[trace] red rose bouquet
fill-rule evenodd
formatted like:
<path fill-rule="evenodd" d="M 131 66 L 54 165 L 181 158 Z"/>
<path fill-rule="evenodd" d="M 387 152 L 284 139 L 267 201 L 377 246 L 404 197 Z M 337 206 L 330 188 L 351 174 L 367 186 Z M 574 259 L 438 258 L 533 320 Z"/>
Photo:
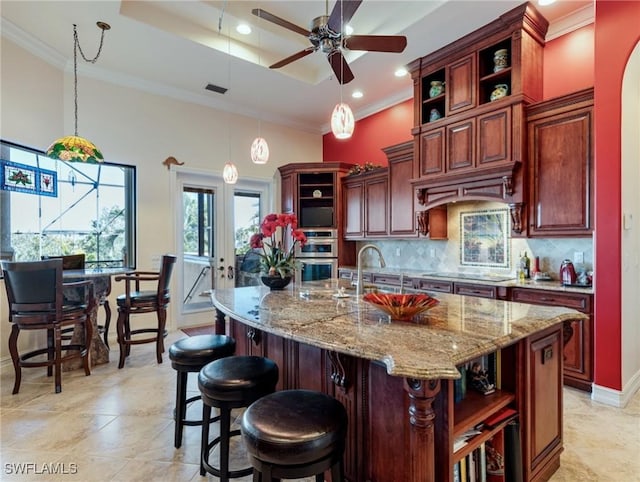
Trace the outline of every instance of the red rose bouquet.
<path fill-rule="evenodd" d="M 261 271 L 270 276 L 278 276 L 283 277 L 292 276 L 297 266 L 294 254 L 297 242 L 303 247 L 306 242 L 306 236 L 301 230 L 297 229 L 297 217 L 293 214 L 272 214 L 266 216 L 260 226 L 260 232 L 253 235 L 250 240 L 251 249 L 262 249 L 258 253 L 260 257 Z"/>

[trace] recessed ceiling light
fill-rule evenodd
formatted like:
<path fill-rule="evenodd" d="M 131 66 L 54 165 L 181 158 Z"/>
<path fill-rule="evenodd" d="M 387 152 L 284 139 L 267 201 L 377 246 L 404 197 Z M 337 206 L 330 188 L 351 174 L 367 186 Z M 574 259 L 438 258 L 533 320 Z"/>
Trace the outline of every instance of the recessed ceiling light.
<path fill-rule="evenodd" d="M 236 31 L 241 34 L 243 35 L 247 35 L 251 33 L 251 27 L 247 24 L 240 24 L 236 27 Z"/>
<path fill-rule="evenodd" d="M 350 36 L 348 35 L 352 35 L 354 30 L 351 26 L 347 24 L 345 27 L 345 35 Z"/>
<path fill-rule="evenodd" d="M 403 67 L 401 67 L 396 70 L 394 74 L 397 77 L 402 77 L 406 75 L 407 75 L 408 71 Z"/>
<path fill-rule="evenodd" d="M 544 6 L 549 5 L 555 3 L 556 0 L 538 0 L 538 4 L 541 6 Z"/>
<path fill-rule="evenodd" d="M 363 96 L 363 92 L 359 90 L 354 90 L 352 94 L 352 97 L 355 98 L 362 98 Z"/>

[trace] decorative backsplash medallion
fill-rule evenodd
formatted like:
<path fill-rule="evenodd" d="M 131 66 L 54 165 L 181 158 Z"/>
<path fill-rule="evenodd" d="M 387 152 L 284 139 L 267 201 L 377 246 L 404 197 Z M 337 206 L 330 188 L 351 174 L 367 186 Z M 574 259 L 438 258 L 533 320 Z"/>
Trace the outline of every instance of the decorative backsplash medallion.
<path fill-rule="evenodd" d="M 461 237 L 460 248 L 460 264 L 464 266 L 482 266 L 502 268 L 508 268 L 510 257 L 508 234 L 510 230 L 508 209 L 491 209 L 478 211 L 460 212 L 460 233 Z"/>

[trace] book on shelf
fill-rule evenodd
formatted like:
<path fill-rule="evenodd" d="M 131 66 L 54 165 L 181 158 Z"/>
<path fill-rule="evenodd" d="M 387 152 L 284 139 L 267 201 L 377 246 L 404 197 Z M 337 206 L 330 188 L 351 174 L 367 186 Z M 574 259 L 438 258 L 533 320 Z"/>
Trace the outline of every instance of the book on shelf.
<path fill-rule="evenodd" d="M 461 480 L 460 467 L 460 462 L 456 462 L 458 463 L 454 464 L 453 471 L 453 482 L 464 482 Z"/>
<path fill-rule="evenodd" d="M 477 435 L 481 434 L 482 432 L 480 429 L 472 428 L 457 437 L 454 441 L 453 448 L 454 452 L 458 451 L 461 448 L 467 445 L 468 441 Z"/>
<path fill-rule="evenodd" d="M 460 374 L 460 378 L 454 381 L 454 403 L 457 403 L 464 399 L 466 395 L 467 383 L 466 385 L 467 378 L 466 371 L 466 367 L 467 366 L 463 365 L 457 368 Z"/>
<path fill-rule="evenodd" d="M 517 411 L 509 407 L 505 407 L 492 415 L 483 421 L 483 425 L 489 428 L 492 428 L 510 419 L 516 418 L 518 414 Z"/>
<path fill-rule="evenodd" d="M 512 420 L 504 427 L 504 445 L 505 467 L 505 482 L 523 482 L 523 475 L 522 456 L 520 436 L 520 423 L 516 420 Z"/>

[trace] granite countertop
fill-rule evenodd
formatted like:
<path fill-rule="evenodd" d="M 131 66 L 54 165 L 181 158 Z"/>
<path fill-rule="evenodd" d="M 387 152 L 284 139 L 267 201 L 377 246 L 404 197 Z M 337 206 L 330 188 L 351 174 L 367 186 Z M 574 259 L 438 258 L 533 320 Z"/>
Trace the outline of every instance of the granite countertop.
<path fill-rule="evenodd" d="M 577 311 L 567 308 L 541 306 L 459 295 L 437 294 L 440 303 L 413 322 L 393 322 L 382 312 L 353 295 L 346 298 L 335 298 L 338 288 L 350 282 L 336 279 L 292 285 L 282 291 L 271 291 L 261 286 L 213 290 L 212 299 L 215 307 L 232 318 L 252 327 L 296 341 L 357 357 L 383 362 L 389 375 L 424 379 L 459 378 L 457 365 L 511 344 L 529 335 L 564 321 L 587 317 Z"/>
<path fill-rule="evenodd" d="M 506 287 L 512 287 L 536 289 L 573 293 L 593 294 L 593 287 L 588 285 L 582 286 L 564 286 L 559 280 L 541 281 L 530 279 L 524 281 L 520 281 L 511 275 L 493 274 L 478 275 L 478 278 L 484 279 L 472 279 L 465 276 L 474 275 L 471 273 L 461 273 L 464 277 L 459 277 L 452 273 L 450 277 L 438 273 L 437 276 L 424 270 L 415 270 L 399 268 L 387 268 L 363 267 L 363 273 L 368 274 L 385 274 L 401 276 L 408 278 L 419 278 L 461 283 L 469 284 L 488 285 Z M 357 266 L 340 266 L 340 269 L 347 269 L 357 271 Z"/>

